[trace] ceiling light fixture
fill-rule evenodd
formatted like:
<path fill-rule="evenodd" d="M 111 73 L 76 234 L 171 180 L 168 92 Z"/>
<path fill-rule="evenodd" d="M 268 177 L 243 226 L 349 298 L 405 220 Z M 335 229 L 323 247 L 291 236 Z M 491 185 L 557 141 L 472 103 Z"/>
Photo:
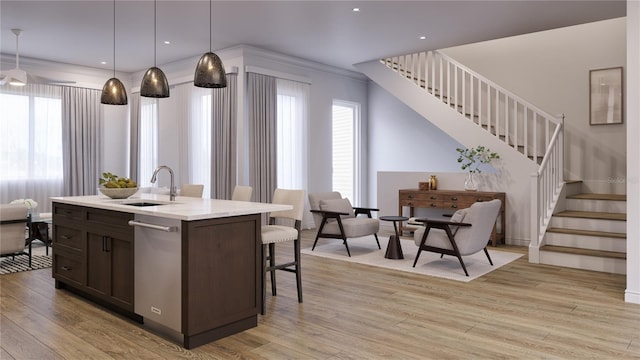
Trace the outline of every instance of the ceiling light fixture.
<path fill-rule="evenodd" d="M 127 105 L 128 101 L 125 87 L 121 81 L 116 78 L 115 72 L 116 34 L 116 23 L 115 0 L 113 2 L 113 59 L 114 57 L 113 66 L 113 77 L 108 80 L 103 87 L 101 97 L 101 103 L 111 105 Z"/>
<path fill-rule="evenodd" d="M 167 79 L 163 71 L 156 66 L 156 0 L 154 0 L 154 66 L 146 71 L 141 81 L 140 96 L 155 98 L 165 98 L 169 97 L 169 87 Z"/>
<path fill-rule="evenodd" d="M 351 10 L 354 12 L 359 12 L 360 10 L 360 8 L 356 8 L 358 7 L 354 8 Z"/>
<path fill-rule="evenodd" d="M 226 74 L 222 61 L 215 53 L 211 52 L 211 22 L 212 24 L 211 5 L 212 1 L 210 0 L 209 17 L 209 52 L 205 53 L 199 60 L 196 67 L 194 77 L 194 86 L 205 88 L 223 88 L 227 87 Z"/>
<path fill-rule="evenodd" d="M 427 38 L 427 37 L 423 35 L 424 36 L 420 36 L 419 39 L 424 40 Z"/>

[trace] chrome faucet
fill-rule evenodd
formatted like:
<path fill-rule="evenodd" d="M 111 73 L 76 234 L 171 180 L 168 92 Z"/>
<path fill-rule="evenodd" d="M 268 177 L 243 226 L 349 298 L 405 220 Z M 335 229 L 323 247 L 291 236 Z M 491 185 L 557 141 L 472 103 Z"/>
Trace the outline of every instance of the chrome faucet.
<path fill-rule="evenodd" d="M 166 169 L 169 171 L 170 175 L 170 201 L 175 201 L 176 191 L 176 189 L 174 185 L 174 174 L 171 168 L 165 165 L 161 165 L 156 168 L 154 172 L 150 181 L 152 184 L 156 182 L 158 172 L 162 169 Z"/>

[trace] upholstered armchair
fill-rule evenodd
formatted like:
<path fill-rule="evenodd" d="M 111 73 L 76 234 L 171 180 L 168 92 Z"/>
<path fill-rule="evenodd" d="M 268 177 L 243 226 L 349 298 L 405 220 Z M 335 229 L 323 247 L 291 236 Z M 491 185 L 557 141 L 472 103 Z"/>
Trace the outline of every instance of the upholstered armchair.
<path fill-rule="evenodd" d="M 444 221 L 429 219 L 416 219 L 420 222 L 423 222 L 425 226 L 414 232 L 414 242 L 419 248 L 413 264 L 415 266 L 422 251 L 429 251 L 447 255 L 457 256 L 466 276 L 470 276 L 463 261 L 462 256 L 472 255 L 483 250 L 492 266 L 493 264 L 489 254 L 486 248 L 501 207 L 501 202 L 498 198 L 487 202 L 476 202 L 468 208 L 459 210 L 454 213 L 450 220 Z"/>
<path fill-rule="evenodd" d="M 29 244 L 29 252 L 25 252 L 25 237 L 28 219 L 27 214 L 28 208 L 23 204 L 0 204 L 0 257 L 11 256 L 15 259 L 15 255 L 27 255 L 29 258 L 29 266 L 31 266 L 31 247 Z"/>
<path fill-rule="evenodd" d="M 339 192 L 325 192 L 323 193 L 315 193 L 309 194 L 310 209 L 313 214 L 314 220 L 317 229 L 317 234 L 312 249 L 314 250 L 319 238 L 324 238 L 341 239 L 345 246 L 349 257 L 351 256 L 347 241 L 348 238 L 354 238 L 371 235 L 374 235 L 379 249 L 381 248 L 378 240 L 377 233 L 379 230 L 379 220 L 372 218 L 371 212 L 379 210 L 375 208 L 353 207 L 347 198 L 343 198 Z"/>

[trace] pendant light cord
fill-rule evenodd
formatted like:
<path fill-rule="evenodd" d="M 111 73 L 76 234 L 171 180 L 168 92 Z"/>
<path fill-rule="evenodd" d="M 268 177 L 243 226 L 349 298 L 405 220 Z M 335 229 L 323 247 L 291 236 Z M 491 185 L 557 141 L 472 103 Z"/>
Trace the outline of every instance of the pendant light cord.
<path fill-rule="evenodd" d="M 211 52 L 212 46 L 212 7 L 212 0 L 210 0 L 210 4 L 209 15 L 210 19 L 209 30 L 209 52 Z"/>
<path fill-rule="evenodd" d="M 115 79 L 116 75 L 116 63 L 115 65 L 116 57 L 116 25 L 115 0 L 113 2 L 113 25 L 114 23 L 113 30 L 113 76 Z"/>
<path fill-rule="evenodd" d="M 156 20 L 157 22 L 156 13 L 156 0 L 154 0 L 154 67 L 156 67 Z"/>

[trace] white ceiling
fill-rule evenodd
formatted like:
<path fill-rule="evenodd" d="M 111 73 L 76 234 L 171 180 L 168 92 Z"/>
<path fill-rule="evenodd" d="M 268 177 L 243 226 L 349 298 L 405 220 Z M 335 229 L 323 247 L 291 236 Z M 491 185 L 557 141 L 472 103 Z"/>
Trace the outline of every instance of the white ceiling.
<path fill-rule="evenodd" d="M 346 69 L 353 70 L 352 64 L 422 50 L 430 50 L 555 28 L 625 16 L 626 1 L 571 0 L 567 1 L 397 1 L 237 1 L 212 1 L 212 47 L 214 51 L 241 44 L 246 44 Z M 10 30 L 17 27 L 24 30 L 20 38 L 20 56 L 105 69 L 113 69 L 113 2 L 108 0 L 60 1 L 0 0 L 0 53 L 15 55 L 15 38 Z M 209 49 L 209 2 L 205 0 L 180 1 L 158 0 L 157 5 L 157 63 L 161 64 L 203 54 Z M 118 71 L 131 72 L 143 70 L 153 65 L 154 5 L 150 0 L 116 0 L 116 66 Z M 359 7 L 361 12 L 352 12 L 353 7 Z M 419 35 L 427 35 L 426 40 L 420 40 Z M 170 45 L 163 44 L 164 40 L 172 41 Z"/>

